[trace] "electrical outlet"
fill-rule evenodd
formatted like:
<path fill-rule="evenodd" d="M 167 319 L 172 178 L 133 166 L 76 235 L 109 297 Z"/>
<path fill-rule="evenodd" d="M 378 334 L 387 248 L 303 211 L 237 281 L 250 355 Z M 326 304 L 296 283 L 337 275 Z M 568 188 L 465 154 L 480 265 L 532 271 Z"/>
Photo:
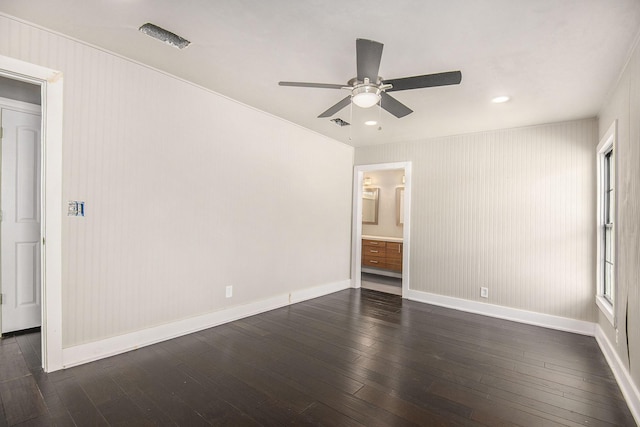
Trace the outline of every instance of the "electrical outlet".
<path fill-rule="evenodd" d="M 233 287 L 231 286 L 226 286 L 226 298 L 231 298 L 233 293 Z"/>
<path fill-rule="evenodd" d="M 480 296 L 483 298 L 488 298 L 488 288 L 486 287 L 481 287 Z"/>

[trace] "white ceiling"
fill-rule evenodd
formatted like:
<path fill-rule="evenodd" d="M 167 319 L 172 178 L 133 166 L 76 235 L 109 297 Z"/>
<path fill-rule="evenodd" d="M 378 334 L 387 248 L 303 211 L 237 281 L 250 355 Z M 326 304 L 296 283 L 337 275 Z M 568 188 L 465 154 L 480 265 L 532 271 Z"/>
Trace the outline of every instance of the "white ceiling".
<path fill-rule="evenodd" d="M 596 115 L 620 73 L 640 26 L 640 0 L 423 0 L 369 1 L 353 0 L 0 0 L 0 11 L 87 42 L 157 68 L 320 133 L 355 146 L 417 140 L 431 137 L 592 117 Z M 343 128 L 316 116 L 347 95 L 346 90 L 280 87 L 279 80 L 344 84 L 355 75 L 355 38 L 370 39 L 385 43 L 379 75 L 388 79 L 461 69 L 463 77 L 461 85 L 396 92 L 392 95 L 415 111 L 400 120 L 383 111 L 346 108 L 334 115 L 354 124 Z M 189 39 L 193 43 L 182 52 L 141 34 L 137 28 L 148 21 Z M 381 130 L 360 124 L 365 114 L 379 115 Z M 491 97 L 506 94 L 513 98 L 505 104 L 491 104 Z"/>

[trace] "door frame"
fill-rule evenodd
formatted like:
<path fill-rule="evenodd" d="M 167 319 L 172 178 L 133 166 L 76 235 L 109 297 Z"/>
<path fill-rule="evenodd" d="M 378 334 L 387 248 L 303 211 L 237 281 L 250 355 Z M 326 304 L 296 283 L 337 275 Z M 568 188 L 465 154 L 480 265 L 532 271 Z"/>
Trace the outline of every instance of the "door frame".
<path fill-rule="evenodd" d="M 63 81 L 61 72 L 12 58 L 0 55 L 0 75 L 8 78 L 38 85 L 41 87 L 41 234 L 41 279 L 42 325 L 41 329 L 42 367 L 45 372 L 51 372 L 63 368 L 62 349 L 62 227 L 62 145 Z"/>
<path fill-rule="evenodd" d="M 354 166 L 353 192 L 352 243 L 352 259 L 351 286 L 354 288 L 361 288 L 361 268 L 362 250 L 361 246 L 362 234 L 362 198 L 364 174 L 368 172 L 384 170 L 404 169 L 405 178 L 403 228 L 403 257 L 402 280 L 402 298 L 406 296 L 410 288 L 410 234 L 412 165 L 411 161 L 400 162 L 360 165 Z"/>

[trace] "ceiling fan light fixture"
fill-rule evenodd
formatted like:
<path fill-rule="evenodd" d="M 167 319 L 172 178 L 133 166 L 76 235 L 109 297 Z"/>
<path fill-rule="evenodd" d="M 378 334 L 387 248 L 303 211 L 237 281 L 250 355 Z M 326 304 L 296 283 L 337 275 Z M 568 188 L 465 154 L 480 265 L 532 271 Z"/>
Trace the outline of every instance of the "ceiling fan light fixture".
<path fill-rule="evenodd" d="M 380 100 L 380 88 L 372 85 L 361 85 L 354 88 L 352 92 L 352 100 L 354 104 L 362 108 L 369 108 L 377 104 Z"/>

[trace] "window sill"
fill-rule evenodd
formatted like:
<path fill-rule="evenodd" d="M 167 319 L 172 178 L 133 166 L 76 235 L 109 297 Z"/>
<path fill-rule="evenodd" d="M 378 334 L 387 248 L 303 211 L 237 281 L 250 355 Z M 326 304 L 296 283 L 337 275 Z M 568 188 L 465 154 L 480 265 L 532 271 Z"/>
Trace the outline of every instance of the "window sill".
<path fill-rule="evenodd" d="M 597 295 L 596 298 L 596 303 L 600 310 L 609 321 L 614 328 L 615 326 L 615 318 L 614 314 L 613 305 L 601 295 Z"/>

